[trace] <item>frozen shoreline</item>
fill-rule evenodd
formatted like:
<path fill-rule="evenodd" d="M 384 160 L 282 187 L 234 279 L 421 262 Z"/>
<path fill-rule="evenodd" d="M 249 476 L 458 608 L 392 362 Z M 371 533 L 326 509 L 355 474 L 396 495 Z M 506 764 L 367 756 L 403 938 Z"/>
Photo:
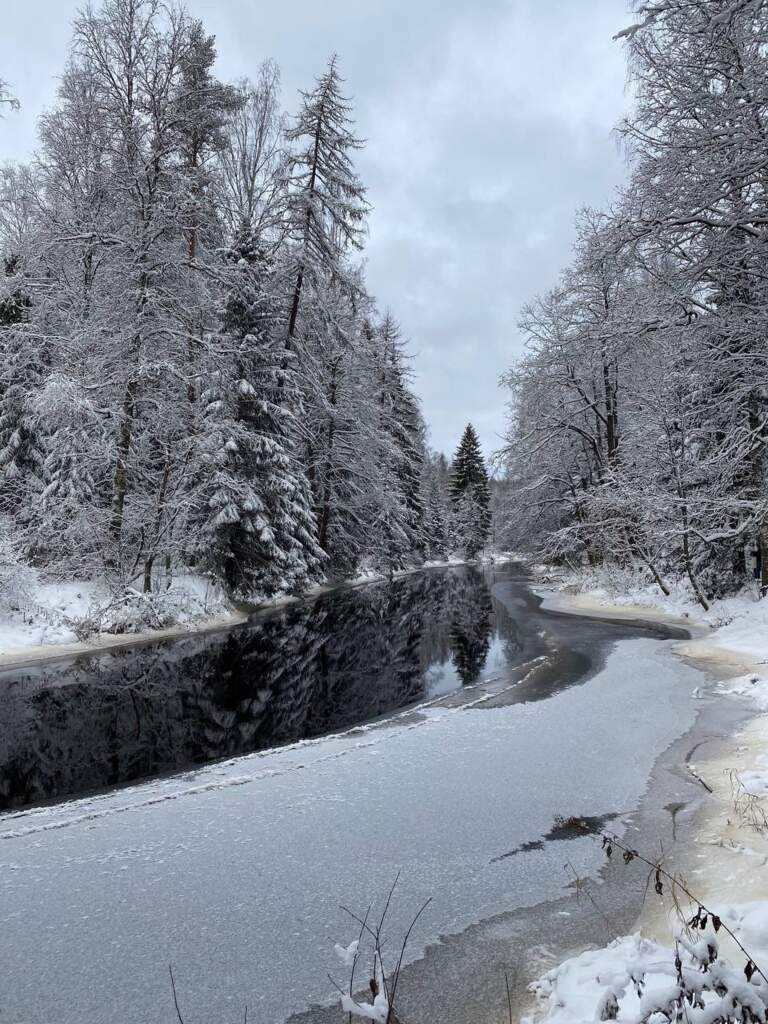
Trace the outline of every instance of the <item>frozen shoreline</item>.
<path fill-rule="evenodd" d="M 488 1005 L 505 1002 L 503 972 L 512 939 L 524 960 L 528 921 L 535 921 L 543 943 L 562 935 L 562 911 L 579 912 L 562 866 L 563 846 L 543 841 L 557 821 L 570 814 L 616 817 L 639 804 L 655 761 L 693 722 L 696 709 L 689 696 L 702 675 L 669 657 L 669 642 L 633 635 L 614 648 L 612 628 L 593 629 L 583 644 L 601 652 L 584 683 L 554 689 L 547 699 L 508 703 L 501 693 L 515 680 L 492 677 L 488 691 L 463 690 L 435 705 L 296 748 L 272 750 L 95 796 L 20 811 L 4 819 L 3 850 L 12 865 L 4 879 L 7 916 L 19 929 L 11 935 L 12 1014 L 45 1017 L 54 1003 L 69 1006 L 65 1019 L 97 1019 L 106 998 L 140 1021 L 172 1020 L 165 963 L 173 961 L 180 992 L 210 1018 L 223 1019 L 229 998 L 252 1004 L 262 1019 L 279 1019 L 335 997 L 325 976 L 333 943 L 353 937 L 337 905 L 366 906 L 401 871 L 396 912 L 403 920 L 429 896 L 433 900 L 408 951 L 410 1000 L 431 1009 L 419 1018 L 404 1001 L 403 1019 L 434 1019 L 459 966 L 461 1007 L 474 1002 L 468 971 L 488 990 Z M 601 864 L 600 849 L 588 835 L 568 837 L 567 859 L 581 875 L 595 875 Z M 43 987 L 25 975 L 30 943 L 52 968 Z M 553 628 L 566 644 L 582 627 L 559 622 Z M 616 724 L 626 712 L 631 722 L 621 746 L 616 744 Z M 336 1007 L 312 1012 L 312 1022 L 337 1019 Z M 653 708 L 666 700 L 672 713 L 659 718 Z M 506 606 L 512 613 L 520 607 L 511 588 Z M 228 966 L 225 972 L 211 970 L 211 955 Z M 281 838 L 289 829 L 292 838 L 288 856 Z M 375 821 L 363 812 L 375 800 Z M 109 927 L 110 943 L 102 944 L 102 928 Z M 85 976 L 71 967 L 87 963 Z M 288 924 L 275 932 L 275 919 Z M 175 926 L 183 913 L 186 929 Z"/>
<path fill-rule="evenodd" d="M 688 629 L 692 638 L 674 644 L 675 655 L 704 668 L 711 677 L 720 679 L 718 694 L 729 694 L 745 701 L 748 720 L 726 739 L 717 741 L 713 753 L 692 749 L 685 765 L 708 791 L 692 818 L 685 842 L 670 850 L 667 869 L 686 878 L 692 891 L 706 906 L 716 909 L 754 957 L 768 958 L 768 871 L 755 869 L 768 867 L 768 830 L 755 828 L 755 816 L 763 814 L 758 801 L 768 796 L 768 681 L 763 677 L 768 656 L 768 637 L 752 627 L 748 610 L 740 624 L 738 616 L 719 627 L 686 611 L 683 618 L 658 605 L 616 603 L 591 593 L 568 593 L 541 585 L 533 587 L 547 609 L 570 615 L 603 616 L 615 620 L 642 619 Z M 602 950 L 581 952 L 547 973 L 539 984 L 540 1000 L 532 1015 L 551 1024 L 577 1024 L 595 1012 L 596 1002 L 603 996 L 603 979 L 644 957 L 657 964 L 661 953 L 671 955 L 680 924 L 668 901 L 649 896 L 634 928 L 635 933 Z M 720 934 L 721 953 L 737 965 L 743 959 L 733 942 Z M 729 638 L 737 637 L 737 646 L 729 647 Z M 754 619 L 764 615 L 761 605 Z"/>
<path fill-rule="evenodd" d="M 114 651 L 197 635 L 218 632 L 246 624 L 251 616 L 310 600 L 344 589 L 353 589 L 371 584 L 384 582 L 391 577 L 380 573 L 367 573 L 346 581 L 331 584 L 327 583 L 318 584 L 300 596 L 281 595 L 241 611 L 235 609 L 221 610 L 221 602 L 217 613 L 172 625 L 163 629 L 116 633 L 112 632 L 98 633 L 86 641 L 73 641 L 65 640 L 40 643 L 31 641 L 14 646 L 0 647 L 0 671 L 49 663 L 94 654 Z M 421 566 L 395 572 L 391 578 L 398 579 L 419 572 L 444 569 L 465 565 L 503 564 L 512 560 L 512 556 L 499 555 L 492 561 L 469 562 L 455 559 L 443 562 L 428 562 Z"/>

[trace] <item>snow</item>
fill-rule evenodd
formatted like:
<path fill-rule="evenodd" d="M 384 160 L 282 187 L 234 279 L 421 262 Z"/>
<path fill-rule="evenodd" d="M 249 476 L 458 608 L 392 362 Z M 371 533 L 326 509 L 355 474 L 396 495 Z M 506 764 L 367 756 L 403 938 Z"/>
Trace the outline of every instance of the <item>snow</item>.
<path fill-rule="evenodd" d="M 674 953 L 660 945 L 636 934 L 616 940 L 602 949 L 588 951 L 567 960 L 538 979 L 531 987 L 542 1005 L 542 1019 L 549 1024 L 591 1024 L 600 1018 L 599 1008 L 607 990 L 625 991 L 632 975 L 657 970 L 662 972 L 659 979 L 662 985 L 668 983 L 670 974 L 664 969 L 674 963 Z M 635 1014 L 625 1012 L 619 1019 L 633 1020 L 639 1007 L 639 999 L 635 998 L 632 1005 Z"/>
<path fill-rule="evenodd" d="M 639 1024 L 660 1010 L 665 1012 L 678 994 L 674 948 L 660 944 L 637 933 L 616 940 L 601 949 L 587 951 L 564 962 L 541 977 L 531 987 L 541 1004 L 541 1019 L 548 1024 L 588 1024 L 609 1018 L 630 1024 Z M 700 940 L 691 943 L 681 932 L 676 938 L 682 962 L 681 969 L 687 989 L 700 995 L 704 1006 L 686 1006 L 685 1017 L 691 1024 L 702 1024 L 717 1019 L 724 1006 L 726 1018 L 734 1015 L 732 998 L 750 1007 L 760 1020 L 765 1016 L 765 988 L 758 977 L 752 984 L 743 976 L 744 957 L 730 961 L 720 957 L 703 972 L 701 967 L 719 947 L 718 937 L 710 929 Z M 768 951 L 768 903 L 731 905 L 722 910 L 722 919 L 737 935 L 755 960 L 763 959 Z M 708 987 L 716 983 L 728 988 L 725 998 Z"/>
<path fill-rule="evenodd" d="M 768 600 L 760 599 L 758 585 L 750 584 L 739 593 L 712 601 L 708 610 L 704 610 L 691 593 L 690 587 L 681 579 L 669 583 L 670 595 L 666 596 L 641 574 L 614 569 L 610 571 L 554 576 L 554 589 L 539 590 L 545 598 L 545 607 L 571 612 L 610 611 L 612 616 L 674 619 L 697 633 L 699 638 L 684 648 L 683 653 L 741 665 L 768 664 Z M 538 567 L 538 575 L 552 578 L 552 573 L 544 567 Z"/>
<path fill-rule="evenodd" d="M 768 600 L 758 600 L 752 595 L 743 595 L 719 603 L 721 615 L 725 608 L 729 620 L 722 623 L 713 639 L 717 647 L 743 654 L 760 663 L 768 663 Z"/>
<path fill-rule="evenodd" d="M 690 727 L 698 710 L 690 691 L 703 680 L 698 670 L 669 658 L 669 644 L 645 638 L 617 644 L 600 673 L 543 701 L 494 707 L 481 688 L 467 688 L 462 707 L 432 706 L 391 720 L 91 798 L 4 815 L 0 820 L 0 888 L 4 925 L 4 1014 L 11 1020 L 98 1021 L 115 1005 L 132 1024 L 170 1024 L 174 1019 L 166 966 L 171 962 L 183 1008 L 195 1006 L 195 1020 L 234 1020 L 246 1002 L 253 1020 L 282 1020 L 312 1003 L 337 999 L 326 973 L 339 965 L 332 945 L 350 924 L 339 905 L 360 911 L 381 900 L 400 871 L 389 934 L 395 943 L 425 898 L 433 898 L 413 932 L 408 959 L 421 956 L 428 944 L 505 911 L 569 893 L 566 859 L 582 877 L 596 872 L 603 856 L 591 837 L 554 841 L 509 859 L 495 857 L 546 835 L 559 815 L 629 813 L 642 798 L 652 767 L 661 752 Z M 29 962 L 46 964 L 44 975 L 28 972 Z M 616 729 L 629 722 L 619 745 Z"/>
<path fill-rule="evenodd" d="M 338 942 L 334 946 L 334 950 L 344 966 L 348 967 L 352 967 L 356 961 L 359 945 L 359 940 L 353 940 L 348 946 L 342 947 Z"/>
<path fill-rule="evenodd" d="M 217 626 L 244 621 L 244 616 L 235 613 L 221 590 L 204 577 L 188 574 L 175 577 L 170 589 L 152 597 L 152 617 L 147 616 L 145 595 L 135 592 L 128 601 L 115 606 L 104 583 L 97 581 L 38 583 L 29 595 L 12 608 L 0 608 L 0 664 L 84 652 L 97 648 L 125 644 L 127 635 L 139 640 L 165 637 L 201 626 Z M 87 621 L 94 622 L 94 632 L 84 639 L 81 626 Z M 159 628 L 151 628 L 157 621 Z"/>
<path fill-rule="evenodd" d="M 768 960 L 768 884 L 754 864 L 768 864 L 768 823 L 763 802 L 768 796 L 768 673 L 761 667 L 768 659 L 768 601 L 761 601 L 752 587 L 735 596 L 714 602 L 708 612 L 693 604 L 681 585 L 667 599 L 647 585 L 626 586 L 624 590 L 597 585 L 587 577 L 581 594 L 545 593 L 545 606 L 572 613 L 602 611 L 612 617 L 640 617 L 685 623 L 697 639 L 677 645 L 677 652 L 727 667 L 731 676 L 718 683 L 718 691 L 746 702 L 758 714 L 715 755 L 687 767 L 706 779 L 711 794 L 704 804 L 691 848 L 677 853 L 677 868 L 699 899 L 722 918 L 757 962 Z M 642 933 L 622 937 L 603 949 L 584 952 L 553 969 L 532 986 L 540 1002 L 536 1015 L 549 1024 L 579 1024 L 600 1019 L 607 997 L 618 994 L 618 1021 L 638 1022 L 674 978 L 674 954 L 671 943 L 681 923 L 668 905 L 647 905 L 641 918 Z M 719 937 L 732 966 L 728 988 L 747 1000 L 755 996 L 742 973 L 745 957 L 722 931 Z M 690 1020 L 708 1020 L 719 1011 L 711 992 L 705 999 L 707 1009 L 689 1013 Z M 641 1001 L 628 980 L 644 973 L 649 983 Z M 691 697 L 699 700 L 703 694 L 697 686 Z"/>
<path fill-rule="evenodd" d="M 65 624 L 67 619 L 81 619 L 87 616 L 92 605 L 106 596 L 96 584 L 87 581 L 80 583 L 40 584 L 31 596 L 30 602 L 16 611 L 10 610 L 0 614 L 0 652 L 10 649 L 56 643 L 74 643 L 77 639 L 75 632 Z"/>

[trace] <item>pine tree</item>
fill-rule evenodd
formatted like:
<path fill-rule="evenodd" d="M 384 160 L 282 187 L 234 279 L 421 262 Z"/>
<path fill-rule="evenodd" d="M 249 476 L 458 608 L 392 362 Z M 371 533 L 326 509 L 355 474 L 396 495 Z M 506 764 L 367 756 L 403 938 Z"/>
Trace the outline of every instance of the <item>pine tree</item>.
<path fill-rule="evenodd" d="M 453 527 L 454 539 L 467 558 L 475 558 L 486 543 L 491 523 L 488 477 L 478 438 L 472 424 L 468 424 L 454 458 L 450 487 L 450 492 L 453 509 Z"/>

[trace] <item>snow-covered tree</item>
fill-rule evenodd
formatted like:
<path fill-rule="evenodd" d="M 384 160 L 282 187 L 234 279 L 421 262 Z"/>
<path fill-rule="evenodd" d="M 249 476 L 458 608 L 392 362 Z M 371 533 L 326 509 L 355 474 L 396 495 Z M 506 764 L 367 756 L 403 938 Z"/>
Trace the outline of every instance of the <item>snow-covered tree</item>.
<path fill-rule="evenodd" d="M 287 138 L 292 147 L 288 161 L 285 227 L 291 243 L 291 260 L 294 270 L 287 329 L 288 338 L 292 339 L 296 331 L 305 281 L 315 282 L 318 277 L 330 275 L 344 277 L 344 261 L 347 250 L 362 247 L 368 205 L 365 200 L 365 190 L 354 170 L 351 156 L 364 145 L 354 134 L 349 100 L 343 96 L 337 57 L 333 56 L 311 92 L 302 92 L 302 107 L 287 131 Z"/>
<path fill-rule="evenodd" d="M 229 254 L 231 288 L 225 303 L 223 329 L 230 348 L 230 359 L 209 367 L 198 449 L 203 550 L 232 590 L 247 597 L 256 594 L 273 595 L 276 591 L 300 592 L 318 576 L 323 555 L 316 541 L 317 532 L 309 485 L 299 458 L 299 438 L 296 418 L 302 410 L 294 370 L 295 356 L 285 348 L 282 319 L 276 314 L 270 263 L 250 238 L 244 238 Z"/>
<path fill-rule="evenodd" d="M 18 522 L 28 523 L 31 504 L 43 490 L 45 477 L 44 467 L 45 461 L 44 441 L 40 425 L 33 412 L 33 405 L 45 373 L 46 356 L 44 344 L 29 322 L 30 299 L 24 283 L 21 260 L 15 254 L 5 258 L 5 274 L 0 293 L 0 513 L 15 516 Z"/>
<path fill-rule="evenodd" d="M 486 544 L 491 524 L 488 476 L 478 437 L 472 424 L 467 424 L 453 459 L 450 492 L 452 504 L 452 530 L 454 542 L 466 558 L 474 559 Z"/>
<path fill-rule="evenodd" d="M 422 532 L 425 556 L 426 560 L 441 561 L 445 560 L 449 552 L 449 516 L 445 495 L 435 474 L 431 473 L 426 477 L 423 489 L 425 493 L 424 502 L 424 511 Z"/>
<path fill-rule="evenodd" d="M 237 83 L 238 105 L 228 113 L 225 125 L 225 138 L 220 152 L 221 172 L 221 211 L 231 240 L 247 234 L 259 239 L 261 244 L 274 244 L 281 239 L 282 228 L 283 150 L 284 119 L 279 106 L 280 72 L 274 61 L 266 60 L 261 65 L 255 82 L 245 79 Z"/>
<path fill-rule="evenodd" d="M 685 575 L 700 603 L 745 579 L 745 552 L 757 546 L 768 589 L 768 492 L 765 378 L 768 374 L 768 298 L 763 281 L 768 213 L 762 175 L 766 138 L 762 112 L 768 20 L 765 4 L 725 4 L 717 0 L 694 0 L 684 5 L 671 2 L 638 5 L 642 18 L 625 32 L 636 104 L 620 130 L 631 156 L 631 178 L 614 210 L 582 215 L 574 259 L 555 290 L 526 307 L 521 325 L 528 339 L 527 353 L 504 379 L 514 395 L 506 464 L 519 540 L 558 560 L 640 566 L 663 590 L 667 574 Z"/>
<path fill-rule="evenodd" d="M 420 561 L 424 554 L 424 427 L 395 322 L 379 316 L 359 259 L 368 207 L 352 161 L 360 145 L 334 57 L 289 125 L 280 108 L 278 68 L 266 59 L 252 82 L 225 83 L 216 78 L 214 38 L 180 6 L 148 0 L 103 0 L 78 14 L 54 104 L 39 118 L 39 149 L 29 164 L 0 168 L 0 253 L 8 262 L 0 281 L 0 509 L 12 519 L 11 536 L 46 574 L 102 577 L 117 596 L 167 588 L 175 572 L 203 568 L 243 598 L 301 590 L 324 573 L 346 577 L 365 563 L 390 570 Z"/>

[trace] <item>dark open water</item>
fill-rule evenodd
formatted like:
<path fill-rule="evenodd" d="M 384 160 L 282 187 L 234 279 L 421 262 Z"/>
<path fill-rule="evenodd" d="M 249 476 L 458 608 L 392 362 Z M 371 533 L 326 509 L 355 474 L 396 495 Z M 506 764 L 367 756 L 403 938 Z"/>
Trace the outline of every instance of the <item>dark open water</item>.
<path fill-rule="evenodd" d="M 545 654 L 544 631 L 556 625 L 563 652 L 547 676 L 522 685 L 517 700 L 543 697 L 583 676 L 605 631 L 618 640 L 617 627 L 577 624 L 541 611 L 515 566 L 482 571 L 472 567 L 417 573 L 395 581 L 342 590 L 276 611 L 258 614 L 245 626 L 170 642 L 0 673 L 0 810 L 66 798 L 332 732 L 512 670 Z M 635 627 L 622 626 L 621 635 L 638 635 Z M 504 601 L 495 595 L 502 583 Z"/>
<path fill-rule="evenodd" d="M 490 594 L 494 575 L 463 568 L 415 574 L 389 583 L 342 590 L 282 610 L 258 614 L 248 625 L 219 633 L 0 673 L 0 810 L 82 794 L 332 732 L 478 681 L 499 669 L 523 663 L 542 651 L 538 634 Z"/>

